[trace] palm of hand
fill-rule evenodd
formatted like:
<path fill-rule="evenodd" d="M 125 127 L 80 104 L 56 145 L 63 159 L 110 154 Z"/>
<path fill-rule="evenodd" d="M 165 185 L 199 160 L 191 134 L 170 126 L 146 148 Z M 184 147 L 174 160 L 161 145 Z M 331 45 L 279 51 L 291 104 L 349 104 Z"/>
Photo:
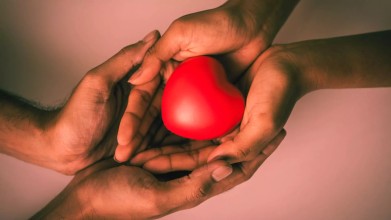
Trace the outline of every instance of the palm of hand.
<path fill-rule="evenodd" d="M 71 174 L 81 169 L 98 160 L 112 155 L 117 144 L 116 135 L 121 115 L 125 106 L 130 89 L 126 82 L 121 82 L 116 85 L 112 89 L 107 87 L 107 83 L 101 81 L 96 77 L 86 75 L 78 86 L 65 106 L 58 114 L 53 131 L 55 139 L 53 141 L 59 153 L 67 164 L 66 169 L 63 173 Z"/>
<path fill-rule="evenodd" d="M 267 53 L 258 59 L 240 81 L 238 85 L 244 94 L 248 94 L 244 116 L 240 128 L 238 128 L 231 133 L 215 141 L 209 142 L 188 142 L 184 145 L 162 143 L 164 147 L 151 149 L 141 153 L 131 160 L 132 164 L 141 166 L 153 172 L 161 173 L 179 170 L 191 170 L 212 160 L 224 158 L 233 163 L 252 160 L 260 154 L 264 154 L 268 155 L 271 153 L 267 149 L 269 145 L 275 146 L 280 142 L 285 135 L 283 128 L 295 103 L 300 97 L 302 90 L 299 83 L 299 75 L 293 67 L 285 60 L 271 53 Z"/>
<path fill-rule="evenodd" d="M 289 61 L 289 57 L 279 54 L 279 49 L 276 47 L 270 49 L 258 58 L 244 76 L 239 85 L 244 94 L 247 94 L 246 106 L 242 122 L 240 126 L 240 130 L 235 137 L 219 146 L 216 150 L 211 153 L 209 160 L 221 157 L 229 158 L 232 163 L 251 160 L 264 150 L 268 144 L 272 142 L 280 135 L 285 132 L 283 128 L 296 102 L 301 96 L 303 88 L 301 87 L 300 76 L 297 70 Z"/>
<path fill-rule="evenodd" d="M 166 204 L 155 200 L 163 200 L 165 199 L 155 195 L 162 188 L 160 183 L 153 175 L 142 169 L 137 167 L 124 166 L 120 166 L 109 169 L 100 171 L 88 177 L 87 181 L 84 184 L 86 185 L 85 189 L 92 189 L 94 190 L 89 194 L 99 198 L 93 201 L 99 201 L 94 205 L 97 207 L 105 207 L 105 209 L 100 209 L 99 211 L 101 215 L 119 218 L 144 219 L 156 217 L 160 214 L 159 206 Z M 108 203 L 105 201 L 111 201 Z"/>

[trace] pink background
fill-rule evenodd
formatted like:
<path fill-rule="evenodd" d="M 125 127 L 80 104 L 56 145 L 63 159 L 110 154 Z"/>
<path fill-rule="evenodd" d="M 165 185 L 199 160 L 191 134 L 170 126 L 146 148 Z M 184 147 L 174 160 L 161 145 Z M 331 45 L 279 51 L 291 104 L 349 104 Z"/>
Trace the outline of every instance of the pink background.
<path fill-rule="evenodd" d="M 196 208 L 171 215 L 164 219 L 361 219 L 391 219 L 391 88 L 376 89 L 325 90 L 311 93 L 298 102 L 286 126 L 288 135 L 280 147 L 249 181 L 224 194 L 209 200 Z M 37 100 L 46 105 L 62 103 L 86 71 L 99 64 L 124 46 L 140 39 L 153 28 L 163 32 L 174 19 L 185 14 L 217 6 L 224 0 L 165 0 L 133 1 L 116 1 L 116 5 L 108 1 L 52 1 L 48 0 L 32 1 L 2 1 L 0 5 L 0 88 L 16 93 L 29 99 Z M 391 28 L 391 0 L 370 1 L 360 0 L 325 1 L 317 0 L 304 0 L 298 6 L 277 37 L 276 42 L 289 42 L 314 38 L 321 38 L 382 30 Z M 22 162 L 0 154 L 0 219 L 25 219 L 40 209 L 68 183 L 71 178 L 39 167 Z"/>

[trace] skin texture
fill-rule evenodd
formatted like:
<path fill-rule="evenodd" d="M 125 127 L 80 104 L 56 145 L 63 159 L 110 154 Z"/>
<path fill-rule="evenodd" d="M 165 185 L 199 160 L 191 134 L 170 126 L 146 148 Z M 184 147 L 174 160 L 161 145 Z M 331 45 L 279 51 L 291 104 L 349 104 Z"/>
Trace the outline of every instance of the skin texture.
<path fill-rule="evenodd" d="M 202 55 L 215 55 L 225 66 L 228 73 L 228 78 L 233 82 L 237 81 L 244 72 L 265 49 L 269 47 L 278 31 L 285 21 L 299 0 L 230 0 L 219 7 L 212 9 L 191 14 L 179 18 L 172 23 L 162 37 L 148 52 L 139 70 L 131 77 L 130 81 L 132 84 L 139 85 L 151 80 L 158 74 L 162 75 L 163 80 L 167 81 L 173 71 L 160 71 L 163 69 L 172 69 L 176 61 L 182 61 L 187 58 Z M 128 146 L 128 150 L 120 150 L 115 153 L 116 160 L 123 162 L 126 161 L 133 156 L 135 152 L 139 151 L 140 145 L 134 143 L 135 134 L 125 133 L 121 127 L 117 138 L 122 146 Z M 127 108 L 132 109 L 137 109 L 138 107 L 132 104 Z M 124 118 L 123 121 L 131 121 L 132 119 Z"/>
<path fill-rule="evenodd" d="M 219 159 L 224 159 L 231 163 L 242 161 L 250 161 L 263 151 L 269 142 L 280 134 L 296 102 L 307 93 L 321 89 L 338 88 L 391 87 L 391 42 L 391 30 L 373 33 L 328 39 L 314 40 L 282 45 L 274 45 L 259 57 L 247 72 L 239 84 L 242 90 L 247 96 L 245 113 L 241 126 L 231 134 L 218 140 L 222 143 L 218 145 L 207 144 L 201 147 L 194 144 L 186 145 L 180 148 L 171 145 L 158 149 L 151 149 L 137 155 L 131 162 L 154 172 L 161 173 L 178 170 L 191 170 L 205 163 Z"/>
<path fill-rule="evenodd" d="M 224 161 L 216 161 L 200 167 L 187 176 L 169 181 L 160 181 L 149 172 L 138 167 L 119 164 L 112 160 L 97 161 L 112 153 L 116 144 L 116 132 L 120 126 L 124 126 L 117 115 L 128 114 L 143 122 L 142 127 L 138 130 L 142 146 L 148 146 L 149 141 L 158 146 L 176 141 L 176 137 L 172 138 L 161 132 L 161 124 L 156 115 L 150 113 L 150 108 L 157 108 L 161 96 L 157 95 L 162 91 L 159 76 L 147 83 L 133 88 L 126 87 L 126 78 L 130 71 L 142 58 L 147 50 L 159 36 L 157 32 L 153 32 L 143 40 L 125 48 L 101 65 L 88 72 L 76 88 L 64 107 L 58 110 L 46 111 L 25 102 L 16 100 L 13 96 L 2 93 L 1 101 L 4 107 L 0 115 L 2 131 L 0 135 L 2 142 L 1 150 L 15 157 L 68 174 L 76 173 L 75 177 L 63 191 L 43 209 L 31 219 L 51 219 L 55 218 L 74 219 L 97 218 L 124 219 L 145 219 L 156 218 L 176 211 L 194 207 L 211 197 L 228 190 L 249 179 L 270 154 L 282 141 L 286 134 L 282 134 L 269 145 L 268 149 L 261 153 L 252 161 L 232 166 Z M 137 112 L 125 108 L 127 101 L 139 107 Z M 131 90 L 126 93 L 121 89 Z M 200 146 L 205 143 L 194 143 Z M 22 134 L 27 138 L 19 138 Z"/>
<path fill-rule="evenodd" d="M 104 63 L 89 71 L 80 82 L 64 106 L 55 110 L 44 110 L 16 97 L 0 91 L 0 94 L 0 151 L 4 153 L 22 160 L 55 170 L 65 174 L 73 174 L 80 170 L 101 159 L 112 156 L 117 145 L 117 132 L 123 112 L 132 112 L 125 108 L 128 100 L 139 107 L 139 112 L 153 112 L 154 106 L 149 102 L 159 87 L 160 81 L 158 77 L 146 84 L 134 87 L 131 92 L 127 80 L 132 71 L 142 60 L 146 52 L 158 38 L 160 33 L 153 31 L 142 41 L 126 47 Z M 148 128 L 152 121 L 146 117 L 143 124 Z M 148 114 L 153 118 L 157 115 L 155 114 Z M 138 135 L 145 135 L 144 132 Z"/>
<path fill-rule="evenodd" d="M 280 135 L 275 141 L 271 143 L 265 151 L 257 156 L 254 160 L 232 166 L 224 161 L 216 161 L 200 167 L 188 175 L 180 178 L 168 181 L 159 181 L 150 173 L 139 167 L 120 165 L 111 160 L 102 161 L 78 173 L 65 189 L 45 207 L 31 219 L 50 219 L 54 218 L 75 219 L 107 218 L 112 219 L 154 219 L 177 211 L 194 207 L 212 197 L 228 190 L 250 178 L 265 160 L 277 147 L 285 135 Z"/>

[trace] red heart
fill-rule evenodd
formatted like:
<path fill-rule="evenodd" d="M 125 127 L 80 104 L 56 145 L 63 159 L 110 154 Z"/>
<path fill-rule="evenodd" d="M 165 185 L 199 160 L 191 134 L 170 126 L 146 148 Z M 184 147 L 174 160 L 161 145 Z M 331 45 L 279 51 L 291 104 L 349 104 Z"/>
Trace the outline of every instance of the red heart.
<path fill-rule="evenodd" d="M 162 119 L 167 129 L 175 134 L 186 138 L 198 140 L 205 140 L 217 138 L 227 133 L 240 123 L 243 116 L 245 103 L 241 92 L 228 81 L 223 67 L 215 58 L 204 56 L 200 56 L 184 60 L 175 70 L 168 81 L 163 92 L 162 101 Z"/>

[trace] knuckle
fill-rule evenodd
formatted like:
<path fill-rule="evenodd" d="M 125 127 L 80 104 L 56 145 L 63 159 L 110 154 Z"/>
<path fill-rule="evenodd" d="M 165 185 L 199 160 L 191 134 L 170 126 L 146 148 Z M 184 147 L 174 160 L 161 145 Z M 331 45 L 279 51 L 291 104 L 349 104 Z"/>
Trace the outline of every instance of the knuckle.
<path fill-rule="evenodd" d="M 124 63 L 125 62 L 128 64 L 125 66 L 135 66 L 135 64 L 140 63 L 143 57 L 142 51 L 140 47 L 137 47 L 142 44 L 139 41 L 138 43 L 124 47 L 118 52 L 119 57 L 123 57 L 128 59 L 124 59 Z"/>
<path fill-rule="evenodd" d="M 208 195 L 211 189 L 211 186 L 208 182 L 207 184 L 203 184 L 199 187 L 195 189 L 193 193 L 188 197 L 188 201 L 192 203 L 194 202 L 197 203 L 202 201 L 207 198 Z"/>
<path fill-rule="evenodd" d="M 133 46 L 127 46 L 122 48 L 121 48 L 118 53 L 119 54 L 124 56 L 128 55 L 130 50 L 132 47 Z"/>
<path fill-rule="evenodd" d="M 188 153 L 188 154 L 192 159 L 194 162 L 197 167 L 200 163 L 200 155 L 201 157 L 199 150 L 194 150 L 189 152 Z"/>
<path fill-rule="evenodd" d="M 138 43 L 126 46 L 120 49 L 118 53 L 119 55 L 124 56 L 133 57 L 138 54 L 137 52 L 139 48 L 138 46 L 141 45 L 142 42 L 140 40 Z"/>
<path fill-rule="evenodd" d="M 100 70 L 96 68 L 93 69 L 87 72 L 83 78 L 81 84 L 80 82 L 79 87 L 81 87 L 84 89 L 86 89 L 106 95 L 105 97 L 107 97 L 110 93 L 111 87 L 108 82 L 108 80 L 104 75 L 100 74 L 99 73 Z"/>
<path fill-rule="evenodd" d="M 244 160 L 250 159 L 249 157 L 251 156 L 253 151 L 252 148 L 238 148 L 235 152 L 235 157 L 239 159 Z"/>
<path fill-rule="evenodd" d="M 192 21 L 191 23 L 192 17 L 188 15 L 185 15 L 173 21 L 170 26 L 168 31 L 172 34 L 175 34 L 176 38 L 179 42 L 186 40 L 185 37 L 186 36 L 190 33 L 191 28 L 189 28 L 189 25 L 192 25 Z"/>
<path fill-rule="evenodd" d="M 205 187 L 200 187 L 197 192 L 196 192 L 194 196 L 196 200 L 197 199 L 201 199 L 207 196 L 208 193 Z"/>
<path fill-rule="evenodd" d="M 146 55 L 145 53 L 146 57 L 148 57 L 153 56 L 156 52 L 156 46 L 154 45 L 149 48 L 148 49 L 146 52 Z"/>
<path fill-rule="evenodd" d="M 175 29 L 176 31 L 176 29 L 181 30 L 182 28 L 182 27 L 186 26 L 188 19 L 189 21 L 189 17 L 190 16 L 186 15 L 184 16 L 183 16 L 174 20 L 171 24 L 170 27 L 171 29 Z"/>
<path fill-rule="evenodd" d="M 249 180 L 253 175 L 254 174 L 249 172 L 245 169 L 241 168 L 241 173 L 240 177 L 241 181 L 239 182 L 245 182 Z"/>

